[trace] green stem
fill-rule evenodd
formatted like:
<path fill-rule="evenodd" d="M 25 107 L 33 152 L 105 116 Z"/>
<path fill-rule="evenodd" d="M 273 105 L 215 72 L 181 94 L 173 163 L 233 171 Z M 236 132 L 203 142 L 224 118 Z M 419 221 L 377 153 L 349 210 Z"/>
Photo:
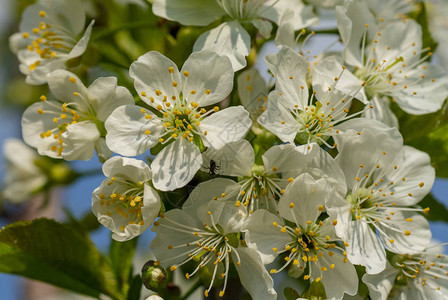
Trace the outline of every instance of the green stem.
<path fill-rule="evenodd" d="M 146 21 L 138 21 L 131 23 L 125 24 L 119 27 L 108 30 L 101 33 L 100 33 L 93 38 L 93 41 L 97 41 L 108 37 L 122 30 L 131 29 L 133 29 L 145 27 L 149 27 L 154 25 L 154 21 L 153 20 L 149 21 L 144 20 Z"/>
<path fill-rule="evenodd" d="M 317 34 L 339 34 L 339 32 L 337 28 L 333 28 L 335 29 L 331 29 L 315 30 L 314 33 Z"/>
<path fill-rule="evenodd" d="M 185 300 L 192 294 L 201 286 L 202 286 L 202 284 L 201 280 L 197 280 L 199 281 L 196 281 L 196 283 L 194 283 L 190 289 L 186 292 L 180 300 Z"/>

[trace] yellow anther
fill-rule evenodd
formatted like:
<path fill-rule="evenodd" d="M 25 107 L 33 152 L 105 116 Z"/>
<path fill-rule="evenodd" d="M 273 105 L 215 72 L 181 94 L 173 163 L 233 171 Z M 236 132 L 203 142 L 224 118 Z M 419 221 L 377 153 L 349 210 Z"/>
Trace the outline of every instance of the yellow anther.
<path fill-rule="evenodd" d="M 179 84 L 175 81 L 174 80 L 172 84 L 174 86 L 172 87 L 177 87 L 178 85 Z"/>
<path fill-rule="evenodd" d="M 151 131 L 150 130 L 146 130 L 145 133 L 146 135 L 150 135 L 151 133 Z"/>
<path fill-rule="evenodd" d="M 290 209 L 294 208 L 295 204 L 294 203 L 290 203 L 289 205 Z"/>
<path fill-rule="evenodd" d="M 205 92 L 205 94 L 209 95 L 211 92 L 211 90 L 210 89 L 206 89 Z"/>
<path fill-rule="evenodd" d="M 77 80 L 73 77 L 70 77 L 69 80 L 73 85 L 76 81 Z"/>
<path fill-rule="evenodd" d="M 337 221 L 335 218 L 332 222 L 332 225 L 335 225 L 333 226 L 337 225 Z"/>
<path fill-rule="evenodd" d="M 177 269 L 178 268 L 174 265 L 170 267 L 170 271 L 173 271 Z"/>
<path fill-rule="evenodd" d="M 404 235 L 408 236 L 412 234 L 411 233 L 409 230 L 405 230 L 404 233 Z"/>
<path fill-rule="evenodd" d="M 213 108 L 214 112 L 218 112 L 219 111 L 219 107 L 216 106 Z"/>
<path fill-rule="evenodd" d="M 322 205 L 321 204 L 318 208 L 319 211 L 323 211 L 324 210 L 324 206 Z"/>
<path fill-rule="evenodd" d="M 278 171 L 277 167 L 272 167 L 272 169 L 275 173 L 276 172 Z"/>

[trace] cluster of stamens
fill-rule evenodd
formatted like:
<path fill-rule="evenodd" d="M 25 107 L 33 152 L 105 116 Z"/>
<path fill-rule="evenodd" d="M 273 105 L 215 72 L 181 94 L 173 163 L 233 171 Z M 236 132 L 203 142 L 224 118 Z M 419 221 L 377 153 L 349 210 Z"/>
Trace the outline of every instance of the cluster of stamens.
<path fill-rule="evenodd" d="M 40 65 L 42 60 L 55 58 L 62 53 L 68 53 L 76 43 L 75 39 L 71 37 L 67 30 L 56 24 L 50 24 L 44 21 L 47 14 L 45 11 L 40 11 L 39 14 L 43 21 L 38 24 L 35 28 L 33 28 L 31 33 L 27 32 L 22 33 L 22 37 L 30 40 L 27 49 L 32 52 L 36 52 L 40 56 L 40 60 L 37 60 L 28 67 L 31 71 L 36 69 Z M 66 33 L 64 34 L 58 34 L 58 32 Z"/>
<path fill-rule="evenodd" d="M 403 220 L 398 220 L 394 217 L 397 211 L 409 212 L 410 211 L 423 212 L 427 213 L 429 208 L 424 209 L 409 207 L 404 205 L 400 205 L 400 199 L 407 197 L 412 197 L 412 193 L 399 197 L 395 196 L 395 187 L 397 183 L 387 179 L 387 175 L 394 175 L 386 173 L 392 168 L 384 168 L 380 165 L 383 158 L 387 152 L 383 152 L 376 165 L 372 166 L 371 170 L 365 170 L 364 164 L 361 164 L 354 180 L 354 185 L 351 192 L 346 198 L 348 202 L 352 205 L 351 211 L 353 220 L 363 220 L 375 227 L 383 237 L 392 244 L 395 242 L 381 227 L 397 231 L 401 230 L 391 225 L 391 221 L 394 225 L 401 224 L 404 229 L 407 222 L 412 222 L 412 218 L 407 218 Z M 406 236 L 411 235 L 411 231 L 405 229 L 402 233 Z M 421 188 L 424 186 L 424 182 L 420 182 L 417 187 Z M 394 165 L 392 172 L 398 170 L 398 166 Z M 404 176 L 400 181 L 407 181 Z"/>
<path fill-rule="evenodd" d="M 239 260 L 235 262 L 237 266 L 241 265 L 238 253 L 234 250 L 238 245 L 238 237 L 237 233 L 225 234 L 220 226 L 215 223 L 212 213 L 209 210 L 207 213 L 212 221 L 210 225 L 204 224 L 202 229 L 188 226 L 180 223 L 170 218 L 165 218 L 164 215 L 161 215 L 163 222 L 154 222 L 154 226 L 160 226 L 188 234 L 192 234 L 194 238 L 191 242 L 174 246 L 169 244 L 168 250 L 180 248 L 185 248 L 185 252 L 176 257 L 187 257 L 184 261 L 178 264 L 170 266 L 170 270 L 173 271 L 190 261 L 200 262 L 192 273 L 186 273 L 185 276 L 188 280 L 206 265 L 213 267 L 213 274 L 209 288 L 204 291 L 206 298 L 214 283 L 216 276 L 220 276 L 224 281 L 223 288 L 219 293 L 219 297 L 223 297 L 226 288 L 229 269 L 230 252 L 233 252 Z M 218 275 L 217 272 L 219 264 L 223 264 L 225 272 Z"/>
<path fill-rule="evenodd" d="M 121 222 L 120 230 L 124 231 L 126 225 L 133 224 L 144 225 L 142 213 L 144 190 L 144 183 L 142 182 L 135 183 L 126 178 L 117 175 L 110 178 L 108 184 L 106 185 L 115 187 L 109 195 L 102 193 L 98 196 L 100 200 L 100 205 L 103 206 L 110 207 L 111 210 L 105 212 L 106 216 L 111 216 L 116 213 L 125 220 Z M 116 211 L 112 213 L 113 209 Z"/>
<path fill-rule="evenodd" d="M 79 97 L 83 104 L 75 102 L 66 103 L 62 103 L 54 101 L 47 101 L 46 96 L 42 95 L 39 99 L 45 103 L 48 108 L 44 109 L 39 108 L 37 111 L 40 115 L 49 115 L 54 116 L 52 120 L 55 125 L 53 128 L 41 133 L 40 135 L 42 139 L 49 138 L 53 138 L 56 142 L 50 146 L 50 150 L 56 152 L 60 157 L 64 149 L 63 146 L 63 139 L 62 134 L 67 131 L 67 127 L 72 124 L 75 124 L 81 121 L 91 121 L 97 124 L 96 113 L 82 94 L 74 91 L 74 96 Z M 69 79 L 70 83 L 74 84 L 77 80 L 71 76 Z"/>
<path fill-rule="evenodd" d="M 305 270 L 308 265 L 314 263 L 320 265 L 320 274 L 311 274 L 313 268 L 308 268 L 309 274 L 304 275 L 304 279 L 307 280 L 311 277 L 315 278 L 316 283 L 320 281 L 328 269 L 325 265 L 329 265 L 330 270 L 335 269 L 335 264 L 328 262 L 324 256 L 325 251 L 330 258 L 335 255 L 336 251 L 340 253 L 344 256 L 343 261 L 345 264 L 348 260 L 344 248 L 339 245 L 340 240 L 333 240 L 330 236 L 321 234 L 321 230 L 324 225 L 323 221 L 306 221 L 306 228 L 296 224 L 295 228 L 287 225 L 281 225 L 276 222 L 272 224 L 274 227 L 279 228 L 280 234 L 288 234 L 291 238 L 291 242 L 285 245 L 283 249 L 272 248 L 272 252 L 279 254 L 287 254 L 284 257 L 285 262 L 279 270 L 271 269 L 269 273 L 278 273 L 282 271 L 291 264 L 301 270 Z M 290 208 L 293 216 L 296 218 L 292 210 L 296 204 L 291 203 Z M 317 208 L 320 212 L 324 211 L 323 204 Z M 333 220 L 332 224 L 334 227 L 337 223 L 337 220 Z M 343 245 L 348 246 L 344 241 Z M 323 261 L 324 265 L 321 264 Z"/>
<path fill-rule="evenodd" d="M 347 93 L 339 100 L 331 99 L 335 96 L 332 92 L 336 87 L 342 76 L 346 68 L 344 66 L 339 76 L 334 78 L 334 82 L 319 100 L 315 99 L 316 91 L 312 93 L 304 107 L 301 107 L 297 104 L 292 107 L 288 107 L 291 114 L 297 122 L 297 132 L 296 139 L 299 144 L 308 144 L 315 142 L 319 144 L 323 144 L 330 148 L 336 147 L 336 144 L 331 145 L 327 143 L 329 137 L 339 133 L 339 130 L 332 128 L 336 125 L 361 114 L 366 110 L 374 107 L 370 106 L 354 114 L 348 115 L 351 102 L 361 89 L 365 86 L 366 82 L 362 83 L 358 90 Z M 302 90 L 308 88 L 305 86 L 300 86 Z M 295 78 L 291 75 L 289 79 L 293 80 Z M 286 124 L 286 121 L 281 121 L 281 124 Z M 279 96 L 283 95 L 280 91 Z"/>
<path fill-rule="evenodd" d="M 237 198 L 236 206 L 238 207 L 242 204 L 247 207 L 249 207 L 249 212 L 252 213 L 256 210 L 262 208 L 270 211 L 277 212 L 277 204 L 275 200 L 280 198 L 285 191 L 283 186 L 286 186 L 287 182 L 291 182 L 293 178 L 288 180 L 279 178 L 276 174 L 272 175 L 268 175 L 263 166 L 255 166 L 252 170 L 252 176 L 243 178 L 239 183 L 241 185 L 240 192 Z M 276 172 L 277 168 L 273 167 L 273 171 Z"/>
<path fill-rule="evenodd" d="M 394 267 L 399 269 L 400 271 L 396 279 L 396 283 L 401 286 L 412 289 L 411 283 L 414 281 L 425 288 L 440 290 L 440 286 L 437 281 L 444 281 L 448 280 L 448 261 L 446 256 L 440 254 L 436 255 L 417 254 L 415 255 L 398 255 L 393 258 L 394 263 Z M 444 282 L 442 285 L 446 285 Z"/>
<path fill-rule="evenodd" d="M 164 127 L 164 131 L 155 137 L 159 143 L 163 144 L 167 143 L 173 139 L 183 138 L 190 142 L 194 142 L 197 136 L 200 139 L 208 134 L 206 130 L 202 131 L 199 127 L 202 120 L 211 113 L 219 111 L 219 107 L 215 106 L 212 110 L 207 110 L 199 107 L 199 102 L 190 101 L 190 96 L 196 95 L 197 90 L 191 90 L 188 95 L 182 95 L 177 89 L 178 83 L 173 79 L 174 68 L 170 67 L 167 71 L 171 74 L 172 80 L 172 85 L 175 89 L 177 96 L 173 96 L 169 99 L 167 95 L 163 94 L 161 90 L 155 89 L 155 95 L 159 98 L 161 104 L 155 105 L 155 99 L 151 96 L 148 97 L 145 91 L 140 92 L 143 98 L 148 98 L 160 114 L 160 119 L 151 121 L 155 123 L 161 122 Z M 145 115 L 145 119 L 152 119 L 151 115 L 147 114 L 146 110 L 142 108 L 141 112 Z M 189 72 L 184 70 L 183 75 L 188 81 Z M 203 97 L 210 95 L 211 90 L 207 89 L 204 93 Z M 148 135 L 155 135 L 148 129 L 143 132 Z"/>
<path fill-rule="evenodd" d="M 355 67 L 355 75 L 361 79 L 367 82 L 366 92 L 371 96 L 378 94 L 385 95 L 393 97 L 395 92 L 404 92 L 409 95 L 417 95 L 417 91 L 410 91 L 408 88 L 419 84 L 428 80 L 424 74 L 420 75 L 420 77 L 409 79 L 407 73 L 412 72 L 431 56 L 430 48 L 416 49 L 411 53 L 418 58 L 408 64 L 403 56 L 398 56 L 393 59 L 386 59 L 378 56 L 376 51 L 378 46 L 382 44 L 381 32 L 378 32 L 376 37 L 372 37 L 372 40 L 369 44 L 366 40 L 368 24 L 366 24 L 364 30 L 361 48 L 361 56 L 362 68 Z M 409 51 L 410 46 L 416 48 L 416 43 L 411 43 L 408 47 L 404 47 L 402 51 Z M 386 50 L 391 50 L 391 47 L 386 45 Z M 435 83 L 435 78 L 430 80 Z M 427 67 L 422 66 L 424 71 Z"/>

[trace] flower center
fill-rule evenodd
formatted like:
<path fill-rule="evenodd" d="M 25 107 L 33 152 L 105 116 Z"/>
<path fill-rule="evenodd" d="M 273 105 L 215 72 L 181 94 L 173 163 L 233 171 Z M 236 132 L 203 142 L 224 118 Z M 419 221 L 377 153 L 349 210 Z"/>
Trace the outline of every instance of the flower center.
<path fill-rule="evenodd" d="M 287 233 L 291 238 L 291 242 L 285 245 L 284 249 L 273 248 L 272 250 L 276 253 L 284 253 L 289 255 L 284 257 L 285 263 L 279 270 L 271 269 L 270 273 L 278 273 L 285 269 L 287 266 L 296 267 L 303 271 L 309 264 L 313 263 L 320 264 L 320 259 L 323 258 L 325 252 L 331 257 L 335 254 L 332 250 L 337 250 L 342 252 L 344 257 L 344 262 L 347 262 L 346 253 L 342 247 L 335 243 L 328 235 L 324 236 L 321 232 L 322 226 L 325 226 L 321 220 L 317 223 L 308 221 L 306 227 L 298 226 L 294 228 L 287 225 L 281 226 L 276 222 L 272 223 L 274 227 L 279 227 L 281 234 Z M 324 272 L 329 270 L 323 264 L 320 269 L 321 273 L 319 277 L 315 276 L 315 281 L 319 282 Z M 310 273 L 304 276 L 305 281 L 310 278 Z M 335 268 L 335 264 L 330 264 L 329 266 L 330 270 Z M 311 268 L 308 268 L 309 272 L 311 272 Z"/>
<path fill-rule="evenodd" d="M 111 210 L 115 210 L 115 213 L 121 217 L 116 220 L 120 225 L 120 230 L 124 231 L 126 225 L 133 224 L 144 225 L 142 214 L 144 187 L 143 182 L 135 183 L 126 178 L 117 175 L 110 178 L 110 181 L 106 184 L 113 187 L 112 192 L 107 194 L 101 193 L 99 196 L 101 206 L 105 205 L 111 208 Z M 110 211 L 106 211 L 105 215 L 111 216 L 112 212 Z"/>
<path fill-rule="evenodd" d="M 413 280 L 415 284 L 419 284 L 425 288 L 440 290 L 440 285 L 445 285 L 448 278 L 448 273 L 445 271 L 448 266 L 447 257 L 441 254 L 435 255 L 418 254 L 414 255 L 397 255 L 392 256 L 391 262 L 392 266 L 400 270 L 400 272 L 396 278 L 395 283 L 397 286 L 407 287 Z M 445 282 L 440 283 L 441 280 Z"/>
<path fill-rule="evenodd" d="M 40 65 L 42 60 L 51 59 L 66 54 L 71 51 L 71 50 L 76 43 L 75 39 L 67 35 L 67 31 L 56 24 L 52 25 L 45 21 L 47 15 L 45 11 L 40 11 L 39 15 L 43 20 L 34 28 L 33 28 L 31 33 L 25 32 L 21 36 L 29 41 L 27 48 L 30 52 L 34 52 L 40 57 L 36 61 L 29 66 L 29 70 L 34 70 Z"/>

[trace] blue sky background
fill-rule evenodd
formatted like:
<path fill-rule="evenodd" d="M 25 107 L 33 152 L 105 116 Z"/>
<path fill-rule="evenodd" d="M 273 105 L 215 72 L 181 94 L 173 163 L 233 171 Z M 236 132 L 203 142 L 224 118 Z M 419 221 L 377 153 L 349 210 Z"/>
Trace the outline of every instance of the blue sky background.
<path fill-rule="evenodd" d="M 104 178 L 100 173 L 99 175 L 81 179 L 71 186 L 61 191 L 61 198 L 64 204 L 75 216 L 79 217 L 90 211 L 91 199 L 91 193 L 101 182 Z M 20 124 L 21 112 L 10 108 L 6 109 L 0 101 L 0 157 L 2 157 L 3 144 L 6 138 L 14 137 L 21 138 Z M 20 280 L 15 276 L 0 273 L 0 283 L 1 299 L 12 300 L 17 300 L 21 299 L 20 290 Z M 434 185 L 433 190 L 434 196 L 448 207 L 448 179 L 437 179 Z M 110 241 L 110 234 L 108 230 L 102 227 L 101 229 L 94 232 L 91 237 L 96 245 L 103 251 L 107 251 Z M 447 223 L 439 222 L 431 222 L 431 228 L 434 238 L 441 242 L 448 242 L 448 227 Z M 8 6 L 10 0 L 0 0 L 0 29 L 5 28 L 4 24 L 9 23 Z M 72 166 L 77 170 L 91 170 L 96 168 L 100 169 L 101 165 L 96 158 L 89 162 L 75 162 Z M 321 41 L 308 44 L 307 48 L 313 53 L 323 48 L 334 40 L 334 36 L 325 36 Z M 139 240 L 139 249 L 143 252 L 148 249 L 149 244 L 153 236 L 149 229 Z M 0 91 L 2 90 L 3 80 L 6 76 L 0 68 Z M 276 48 L 271 46 L 260 53 L 261 58 L 266 51 L 272 52 Z M 3 176 L 3 161 L 0 161 L 0 181 Z M 0 227 L 6 225 L 5 220 L 0 217 Z M 257 65 L 261 69 L 266 68 L 261 60 Z M 324 26 L 332 27 L 334 24 L 330 22 L 324 22 Z"/>

